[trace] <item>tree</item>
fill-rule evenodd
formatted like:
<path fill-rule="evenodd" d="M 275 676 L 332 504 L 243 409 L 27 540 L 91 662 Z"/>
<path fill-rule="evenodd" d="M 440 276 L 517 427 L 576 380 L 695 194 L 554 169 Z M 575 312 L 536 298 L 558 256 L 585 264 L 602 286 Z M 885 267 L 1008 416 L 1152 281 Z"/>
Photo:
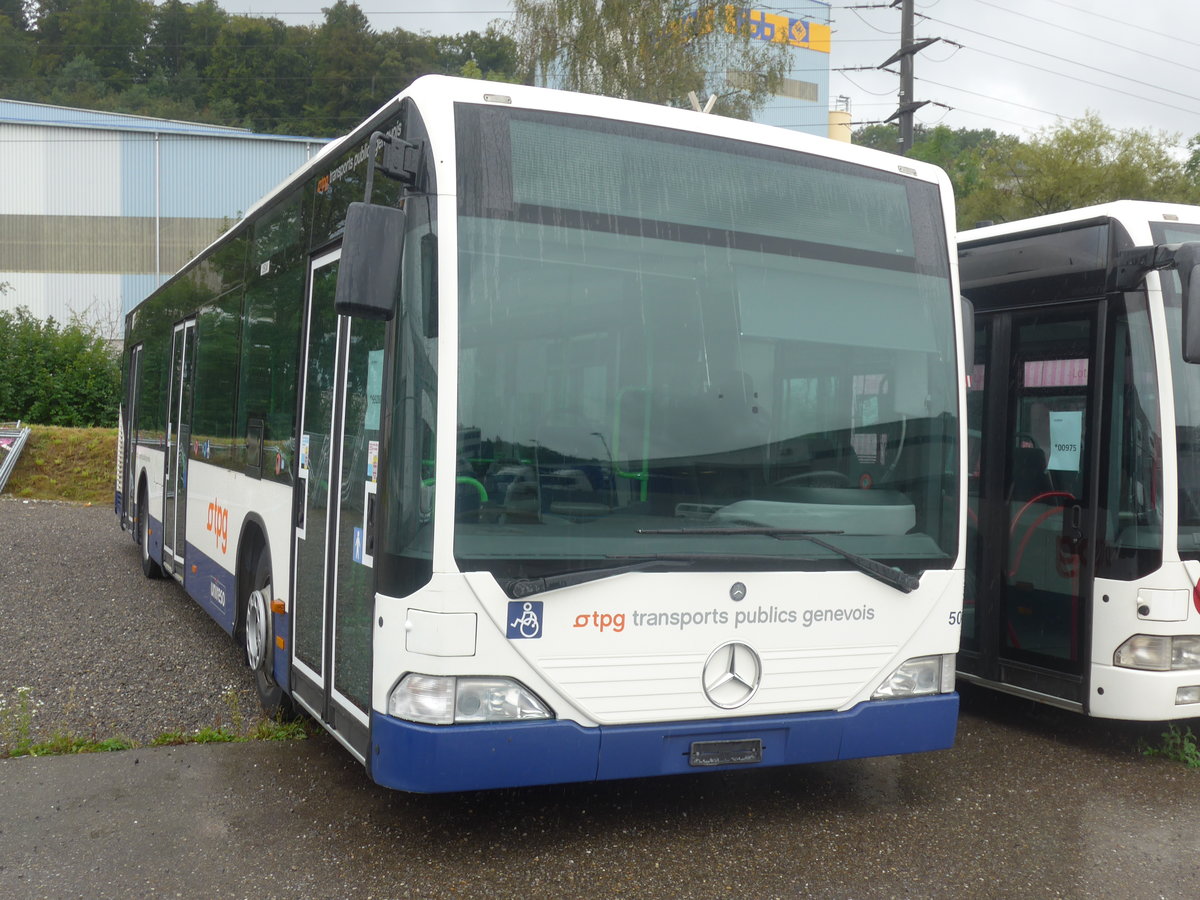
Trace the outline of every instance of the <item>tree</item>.
<path fill-rule="evenodd" d="M 191 71 L 191 79 L 210 66 L 214 45 L 221 30 L 229 20 L 229 15 L 213 0 L 205 0 L 189 5 L 180 0 L 168 0 L 155 8 L 144 57 L 146 75 L 161 71 L 172 80 Z"/>
<path fill-rule="evenodd" d="M 108 85 L 96 63 L 87 56 L 80 54 L 58 68 L 49 80 L 50 86 L 49 101 L 56 104 L 71 105 L 92 108 L 101 108 L 107 105 L 106 100 L 110 92 Z"/>
<path fill-rule="evenodd" d="M 131 84 L 138 73 L 138 64 L 146 39 L 154 7 L 148 0 L 43 0 L 37 7 L 38 58 L 36 66 L 42 75 L 53 76 L 64 63 L 79 56 L 87 57 L 96 65 L 109 90 L 122 90 Z"/>
<path fill-rule="evenodd" d="M 955 198 L 966 198 L 985 186 L 986 171 L 982 160 L 985 154 L 998 148 L 1010 146 L 1017 139 L 1006 135 L 999 135 L 991 129 L 951 129 L 945 126 L 937 126 L 930 129 L 922 129 L 920 139 L 914 138 L 914 143 L 908 153 L 908 157 L 937 165 L 947 172 Z"/>
<path fill-rule="evenodd" d="M 304 113 L 321 133 L 344 133 L 381 105 L 384 100 L 395 92 L 377 81 L 382 58 L 379 44 L 364 13 L 356 4 L 338 0 L 333 6 L 324 9 L 325 21 L 316 28 L 311 40 L 312 78 Z"/>
<path fill-rule="evenodd" d="M 478 70 L 479 74 L 471 76 L 500 81 L 512 81 L 517 79 L 517 48 L 513 39 L 490 27 L 485 33 L 469 32 L 457 35 L 434 38 L 436 63 L 439 71 L 449 74 L 457 74 Z M 474 69 L 469 68 L 470 63 L 474 65 Z"/>
<path fill-rule="evenodd" d="M 1200 184 L 1200 134 L 1196 134 L 1189 139 L 1187 145 L 1189 156 L 1184 165 L 1185 171 L 1194 184 Z"/>
<path fill-rule="evenodd" d="M 1200 187 L 1176 154 L 1178 136 L 1141 130 L 1116 131 L 1106 126 L 1094 112 L 1083 118 L 1044 129 L 1025 142 L 1014 139 L 998 141 L 980 154 L 976 188 L 959 198 L 959 220 L 967 223 L 981 220 L 1008 221 L 1120 199 L 1136 199 L 1191 203 L 1200 202 Z"/>
<path fill-rule="evenodd" d="M 14 311 L 0 311 L 0 357 L 9 363 L 0 369 L 0 420 L 23 420 L 37 424 L 83 427 L 115 424 L 120 396 L 120 375 L 118 361 L 97 331 L 76 321 L 62 328 L 52 318 L 41 322 L 22 307 Z"/>
<path fill-rule="evenodd" d="M 688 92 L 717 96 L 716 113 L 747 118 L 777 90 L 788 67 L 787 45 L 755 39 L 738 6 L 686 0 L 513 0 L 514 15 L 509 28 L 517 49 L 518 73 L 523 80 L 578 91 L 677 106 L 688 106 Z"/>
<path fill-rule="evenodd" d="M 392 94 L 397 93 L 422 74 L 440 71 L 436 57 L 435 39 L 427 35 L 420 35 L 401 28 L 396 28 L 379 36 L 379 47 L 382 57 L 378 83 L 385 86 Z"/>
<path fill-rule="evenodd" d="M 311 74 L 308 43 L 311 39 L 311 30 L 303 28 L 289 29 L 280 19 L 232 16 L 220 30 L 213 48 L 211 61 L 204 75 L 208 78 L 208 100 L 214 109 L 222 109 L 222 117 L 227 124 L 246 124 L 261 132 L 292 132 L 296 122 L 301 119 L 304 97 Z"/>
<path fill-rule="evenodd" d="M 14 29 L 23 32 L 28 30 L 29 22 L 27 3 L 23 0 L 0 0 L 0 19 L 7 18 Z"/>
<path fill-rule="evenodd" d="M 36 47 L 34 40 L 20 24 L 13 22 L 0 5 L 0 95 L 11 96 L 23 92 L 17 86 L 30 77 Z"/>
<path fill-rule="evenodd" d="M 860 127 L 852 132 L 852 144 L 868 147 L 890 153 L 897 153 L 899 148 L 899 131 L 897 126 L 892 124 L 873 124 Z M 914 147 L 924 139 L 926 131 L 925 126 L 918 123 L 914 125 Z"/>

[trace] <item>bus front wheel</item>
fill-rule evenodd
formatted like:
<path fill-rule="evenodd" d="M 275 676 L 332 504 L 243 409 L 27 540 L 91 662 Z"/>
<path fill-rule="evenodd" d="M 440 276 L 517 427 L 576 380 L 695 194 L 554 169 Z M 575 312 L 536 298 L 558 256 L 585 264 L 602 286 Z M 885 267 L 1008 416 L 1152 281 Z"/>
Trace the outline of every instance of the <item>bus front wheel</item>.
<path fill-rule="evenodd" d="M 254 673 L 257 692 L 264 712 L 271 716 L 291 714 L 291 708 L 287 698 L 274 676 L 274 639 L 271 608 L 272 584 L 270 560 L 265 546 L 258 554 L 245 603 L 244 618 L 244 645 L 247 663 Z"/>

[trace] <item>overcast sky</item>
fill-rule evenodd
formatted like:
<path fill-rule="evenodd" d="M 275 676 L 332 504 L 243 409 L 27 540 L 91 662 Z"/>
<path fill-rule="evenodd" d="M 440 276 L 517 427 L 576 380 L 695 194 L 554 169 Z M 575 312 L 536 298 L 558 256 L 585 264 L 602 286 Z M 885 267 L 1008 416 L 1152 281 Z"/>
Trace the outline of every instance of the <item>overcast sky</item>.
<path fill-rule="evenodd" d="M 1144 129 L 1182 135 L 1180 144 L 1200 132 L 1200 4 L 1191 0 L 973 0 L 916 0 L 916 38 L 942 38 L 959 46 L 939 41 L 915 56 L 915 99 L 933 101 L 916 114 L 919 124 L 986 129 L 1022 135 L 1095 111 L 1110 127 Z M 877 66 L 899 48 L 900 12 L 884 0 L 835 0 L 830 4 L 833 32 L 830 97 L 847 96 L 855 123 L 884 120 L 895 108 L 898 77 L 881 71 L 838 71 Z M 450 34 L 485 29 L 490 21 L 511 18 L 509 0 L 358 0 L 377 31 L 401 27 L 411 31 Z M 322 21 L 320 9 L 331 0 L 218 0 L 228 12 L 273 15 L 290 24 Z M 803 11 L 812 7 L 806 0 L 767 0 L 746 5 L 756 8 Z"/>

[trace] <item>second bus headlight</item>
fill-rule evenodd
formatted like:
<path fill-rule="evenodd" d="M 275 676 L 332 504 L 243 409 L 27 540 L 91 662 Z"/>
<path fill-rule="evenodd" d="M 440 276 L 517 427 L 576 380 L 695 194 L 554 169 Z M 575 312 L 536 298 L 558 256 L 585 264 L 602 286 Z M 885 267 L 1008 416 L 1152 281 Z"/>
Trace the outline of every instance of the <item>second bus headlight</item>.
<path fill-rule="evenodd" d="M 388 697 L 388 715 L 427 724 L 443 725 L 543 719 L 553 718 L 549 708 L 532 692 L 514 680 L 500 677 L 458 676 L 436 676 L 408 673 L 394 686 Z"/>
<path fill-rule="evenodd" d="M 1138 634 L 1129 638 L 1114 652 L 1114 666 L 1155 671 L 1200 669 L 1200 635 L 1181 635 L 1175 636 Z"/>
<path fill-rule="evenodd" d="M 955 662 L 955 654 L 918 657 L 907 660 L 897 667 L 872 696 L 873 700 L 924 696 L 952 692 L 954 688 Z"/>

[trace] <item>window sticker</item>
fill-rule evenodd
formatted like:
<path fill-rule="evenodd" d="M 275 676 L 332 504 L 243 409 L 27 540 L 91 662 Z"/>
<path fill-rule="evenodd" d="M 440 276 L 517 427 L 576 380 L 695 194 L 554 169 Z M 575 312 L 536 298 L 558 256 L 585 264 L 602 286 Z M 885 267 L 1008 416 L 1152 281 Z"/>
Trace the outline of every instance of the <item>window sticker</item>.
<path fill-rule="evenodd" d="M 384 350 L 373 350 L 368 352 L 367 385 L 367 398 L 368 402 L 364 426 L 366 430 L 379 430 L 380 424 L 381 400 L 382 395 Z"/>
<path fill-rule="evenodd" d="M 1081 467 L 1083 424 L 1083 410 L 1049 412 L 1051 452 L 1047 466 L 1047 470 L 1060 471 L 1079 472 Z"/>
<path fill-rule="evenodd" d="M 379 440 L 368 441 L 367 466 L 367 480 L 373 483 L 378 481 L 379 463 Z"/>

